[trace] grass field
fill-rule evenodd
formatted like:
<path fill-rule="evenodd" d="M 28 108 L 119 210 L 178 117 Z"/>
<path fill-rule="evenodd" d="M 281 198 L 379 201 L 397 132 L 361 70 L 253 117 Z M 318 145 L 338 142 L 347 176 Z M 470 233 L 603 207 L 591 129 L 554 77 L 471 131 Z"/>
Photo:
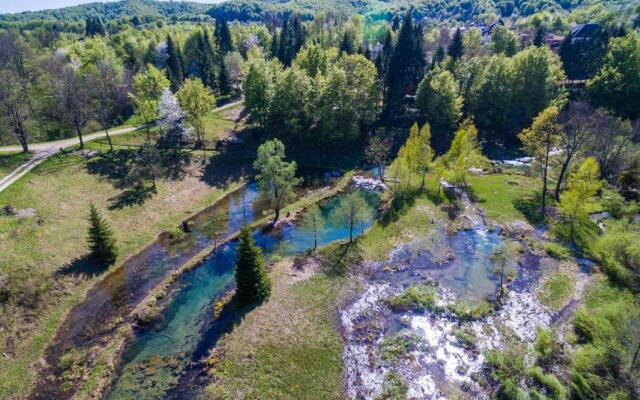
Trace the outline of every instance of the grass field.
<path fill-rule="evenodd" d="M 533 198 L 540 185 L 539 179 L 520 175 L 505 174 L 485 175 L 474 175 L 470 174 L 468 178 L 468 182 L 475 196 L 479 207 L 483 209 L 489 219 L 498 223 L 506 223 L 515 220 L 527 220 L 526 211 L 522 210 Z"/>
<path fill-rule="evenodd" d="M 118 264 L 152 240 L 159 232 L 173 228 L 191 214 L 207 206 L 229 188 L 239 185 L 244 164 L 247 160 L 243 157 L 235 157 L 231 161 L 220 155 L 204 166 L 199 158 L 193 156 L 190 163 L 183 164 L 180 174 L 158 181 L 157 192 L 143 202 L 114 206 L 130 188 L 126 184 L 127 170 L 120 161 L 131 160 L 132 151 L 122 150 L 88 160 L 71 152 L 54 155 L 0 194 L 0 207 L 10 203 L 20 209 L 32 208 L 36 213 L 35 217 L 19 219 L 13 216 L 0 216 L 0 294 L 7 299 L 0 304 L 3 319 L 0 323 L 0 352 L 7 353 L 0 364 L 0 398 L 22 399 L 26 397 L 33 382 L 32 366 L 38 360 L 68 311 L 83 298 L 85 291 L 102 275 L 66 274 L 65 269 L 82 260 L 88 251 L 86 240 L 88 207 L 92 202 L 97 206 L 115 233 L 119 250 Z M 141 132 L 123 135 L 123 142 L 137 137 Z M 99 148 L 100 143 L 89 143 L 88 148 Z M 221 122 L 216 129 L 228 129 Z"/>
<path fill-rule="evenodd" d="M 5 176 L 23 163 L 27 161 L 33 157 L 33 153 L 0 153 L 0 178 Z"/>
<path fill-rule="evenodd" d="M 218 347 L 225 352 L 209 363 L 216 382 L 207 388 L 208 398 L 279 399 L 342 399 L 342 368 L 341 364 L 342 346 L 340 338 L 335 328 L 335 316 L 337 304 L 336 296 L 345 278 L 330 278 L 323 274 L 310 275 L 308 271 L 292 270 L 292 260 L 288 258 L 277 263 L 270 274 L 273 282 L 273 290 L 268 302 L 247 314 L 231 333 L 221 339 Z"/>

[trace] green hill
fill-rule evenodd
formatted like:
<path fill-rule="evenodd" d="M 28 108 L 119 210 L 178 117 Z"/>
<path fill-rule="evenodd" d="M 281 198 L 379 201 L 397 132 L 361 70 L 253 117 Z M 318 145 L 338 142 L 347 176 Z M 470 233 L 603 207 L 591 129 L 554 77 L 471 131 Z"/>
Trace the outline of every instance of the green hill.
<path fill-rule="evenodd" d="M 212 0 L 210 4 L 178 1 L 174 2 L 147 0 L 126 0 L 117 2 L 101 3 L 92 3 L 57 9 L 0 15 L 0 21 L 5 22 L 62 21 L 66 22 L 83 21 L 90 16 L 99 16 L 106 21 L 127 17 L 140 16 L 162 17 L 181 16 L 187 17 L 204 14 L 213 4 L 221 0 Z"/>

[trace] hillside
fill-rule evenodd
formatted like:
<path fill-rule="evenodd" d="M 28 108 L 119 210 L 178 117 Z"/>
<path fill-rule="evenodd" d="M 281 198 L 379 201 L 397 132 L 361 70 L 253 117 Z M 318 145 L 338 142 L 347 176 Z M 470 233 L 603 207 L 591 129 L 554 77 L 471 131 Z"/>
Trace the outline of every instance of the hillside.
<path fill-rule="evenodd" d="M 39 11 L 0 15 L 0 21 L 5 22 L 61 21 L 67 22 L 76 21 L 83 21 L 90 16 L 99 16 L 106 21 L 117 19 L 124 17 L 143 16 L 161 17 L 176 16 L 192 16 L 205 13 L 210 8 L 212 4 L 190 2 L 176 2 L 145 0 L 125 0 L 116 2 L 102 3 L 98 2 L 63 8 Z M 220 0 L 211 0 L 211 3 L 215 3 Z"/>
<path fill-rule="evenodd" d="M 213 6 L 208 14 L 214 17 L 222 17 L 229 20 L 256 21 L 268 14 L 285 15 L 295 11 L 309 19 L 317 13 L 329 11 L 342 12 L 349 15 L 354 13 L 367 14 L 374 18 L 386 18 L 391 14 L 408 9 L 411 6 L 415 8 L 417 17 L 440 21 L 451 19 L 464 21 L 484 16 L 489 14 L 506 17 L 515 16 L 527 16 L 543 10 L 558 10 L 571 11 L 580 7 L 606 4 L 607 8 L 628 5 L 629 2 L 615 0 L 602 2 L 591 0 L 542 0 L 520 1 L 486 0 L 418 0 L 414 1 L 402 0 L 231 0 Z"/>

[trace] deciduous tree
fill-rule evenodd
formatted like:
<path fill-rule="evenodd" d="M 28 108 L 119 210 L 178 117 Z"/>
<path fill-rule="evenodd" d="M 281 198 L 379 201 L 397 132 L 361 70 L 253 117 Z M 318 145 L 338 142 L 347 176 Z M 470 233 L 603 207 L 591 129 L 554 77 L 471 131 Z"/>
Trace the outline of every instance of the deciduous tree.
<path fill-rule="evenodd" d="M 253 165 L 254 169 L 257 173 L 256 178 L 257 183 L 260 190 L 266 197 L 270 199 L 274 207 L 275 215 L 273 221 L 274 224 L 278 221 L 281 209 L 286 201 L 293 197 L 294 193 L 293 188 L 299 184 L 301 180 L 295 177 L 297 166 L 295 161 L 289 162 L 285 161 L 285 147 L 283 143 L 277 139 L 273 139 L 264 143 L 258 148 L 257 157 Z"/>
<path fill-rule="evenodd" d="M 561 132 L 562 128 L 558 122 L 559 111 L 554 105 L 546 109 L 535 118 L 531 127 L 522 131 L 518 136 L 522 142 L 524 151 L 534 157 L 541 167 L 543 185 L 541 197 L 542 202 L 541 206 L 541 210 L 543 217 L 546 213 L 547 186 L 548 184 L 548 173 L 550 162 L 550 151 L 557 145 Z"/>
<path fill-rule="evenodd" d="M 212 112 L 215 107 L 215 97 L 210 89 L 204 86 L 202 82 L 197 79 L 187 79 L 182 88 L 178 91 L 176 95 L 181 107 L 186 113 L 188 123 L 193 127 L 196 135 L 196 146 L 203 146 L 205 129 L 204 122 L 204 118 L 208 113 Z"/>

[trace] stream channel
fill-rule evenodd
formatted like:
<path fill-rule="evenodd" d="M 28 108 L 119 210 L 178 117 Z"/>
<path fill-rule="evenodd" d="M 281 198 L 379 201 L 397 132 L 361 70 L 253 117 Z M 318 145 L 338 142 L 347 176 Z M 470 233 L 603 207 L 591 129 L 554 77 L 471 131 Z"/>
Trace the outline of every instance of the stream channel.
<path fill-rule="evenodd" d="M 162 321 L 155 327 L 138 332 L 126 348 L 111 389 L 107 395 L 107 399 L 142 399 L 195 398 L 201 386 L 192 382 L 184 383 L 185 379 L 190 381 L 199 361 L 215 344 L 224 321 L 213 320 L 213 310 L 216 303 L 233 285 L 234 280 L 233 271 L 237 241 L 231 241 L 219 247 L 198 266 L 180 277 L 167 298 L 168 303 L 163 312 Z M 276 255 L 283 256 L 298 254 L 313 248 L 313 234 L 300 228 L 297 220 L 280 224 L 278 228 L 265 233 L 259 230 L 254 231 L 254 240 L 261 247 L 266 258 Z M 225 232 L 236 230 L 245 222 L 251 223 L 264 209 L 257 195 L 255 185 L 251 184 L 231 198 L 227 212 L 230 227 Z M 318 234 L 318 245 L 322 246 L 337 240 L 349 239 L 349 230 L 347 224 L 329 222 Z M 355 226 L 354 233 L 360 234 L 373 223 L 379 196 L 373 192 L 358 190 L 367 201 L 370 211 L 370 219 Z M 319 203 L 321 210 L 326 218 L 338 204 L 344 194 L 340 194 Z"/>
<path fill-rule="evenodd" d="M 404 382 L 408 399 L 488 399 L 492 395 L 483 382 L 484 351 L 504 348 L 505 342 L 514 336 L 525 343 L 531 344 L 535 338 L 537 327 L 548 328 L 553 322 L 554 314 L 538 302 L 537 291 L 548 260 L 534 253 L 525 242 L 507 238 L 498 230 L 488 230 L 481 213 L 463 191 L 457 191 L 465 210 L 459 218 L 467 219 L 467 228 L 453 233 L 447 231 L 446 222 L 436 221 L 425 211 L 424 224 L 431 224 L 430 234 L 399 245 L 389 253 L 385 260 L 367 262 L 363 272 L 364 290 L 344 306 L 339 315 L 345 346 L 343 357 L 347 397 L 351 399 L 374 400 L 384 393 L 386 387 L 398 387 L 398 381 Z M 477 319 L 459 318 L 448 306 L 461 304 L 469 309 L 486 301 L 495 302 L 500 280 L 499 267 L 493 256 L 498 248 L 504 249 L 508 291 L 500 307 Z M 387 301 L 414 284 L 426 284 L 435 288 L 435 307 L 418 311 L 391 309 Z"/>

